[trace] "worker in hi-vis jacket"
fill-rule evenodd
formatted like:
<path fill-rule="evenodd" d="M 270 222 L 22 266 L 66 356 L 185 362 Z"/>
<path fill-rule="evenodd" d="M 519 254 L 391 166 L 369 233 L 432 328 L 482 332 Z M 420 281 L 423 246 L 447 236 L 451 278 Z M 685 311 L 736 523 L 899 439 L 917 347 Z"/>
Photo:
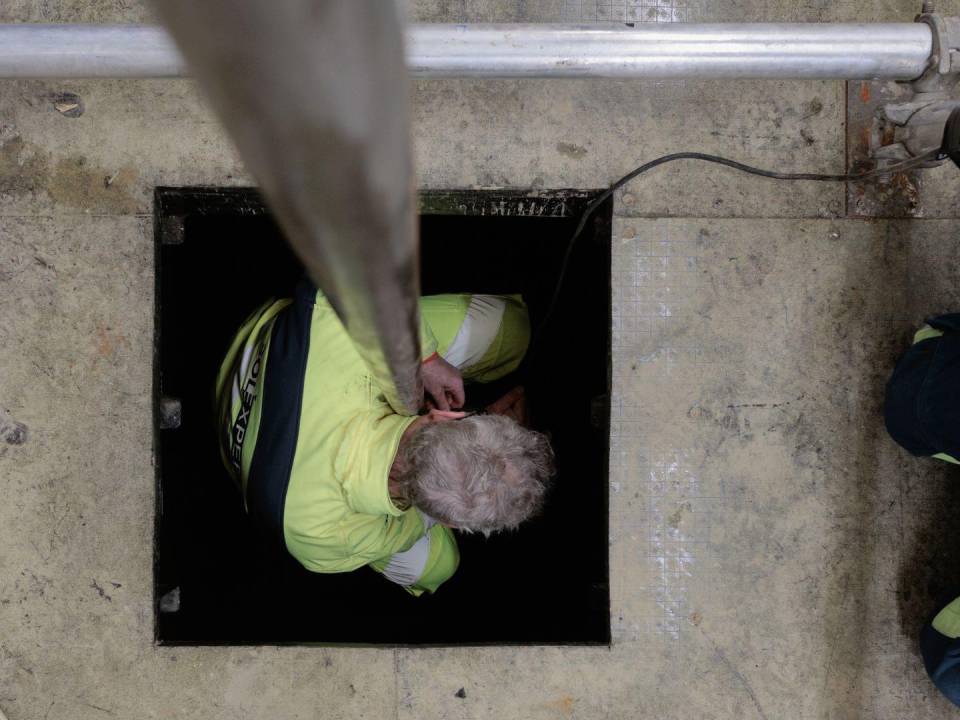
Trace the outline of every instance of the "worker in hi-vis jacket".
<path fill-rule="evenodd" d="M 388 404 L 325 295 L 304 279 L 291 299 L 269 301 L 241 326 L 218 373 L 216 392 L 221 451 L 225 465 L 240 487 L 248 512 L 308 570 L 326 573 L 346 572 L 367 565 L 415 595 L 435 590 L 455 572 L 460 558 L 452 529 L 488 533 L 516 526 L 540 510 L 553 470 L 553 455 L 546 437 L 516 422 L 523 396 L 514 392 L 481 415 L 456 412 L 464 403 L 464 380 L 487 383 L 517 369 L 529 344 L 530 328 L 526 306 L 518 296 L 442 295 L 420 298 L 423 382 L 428 397 L 423 415 L 397 415 Z"/>
<path fill-rule="evenodd" d="M 888 384 L 885 408 L 886 426 L 893 439 L 914 455 L 928 456 L 954 464 L 960 459 L 960 314 L 948 314 L 932 318 L 915 334 L 912 345 L 899 361 Z M 952 595 L 942 599 L 934 615 L 921 632 L 920 647 L 927 673 L 938 689 L 955 704 L 960 706 L 960 596 L 954 599 Z"/>

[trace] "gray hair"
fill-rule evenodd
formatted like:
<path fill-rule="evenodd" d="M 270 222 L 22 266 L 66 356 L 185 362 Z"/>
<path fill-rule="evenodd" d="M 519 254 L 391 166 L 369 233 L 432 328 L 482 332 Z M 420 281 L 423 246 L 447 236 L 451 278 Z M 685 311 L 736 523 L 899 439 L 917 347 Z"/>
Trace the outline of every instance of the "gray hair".
<path fill-rule="evenodd" d="M 552 449 L 545 435 L 526 429 L 510 418 L 497 415 L 476 415 L 457 421 L 429 424 L 417 431 L 403 450 L 399 482 L 407 499 L 414 505 L 439 521 L 468 532 L 481 532 L 487 535 L 495 531 L 514 528 L 540 511 L 554 470 Z"/>

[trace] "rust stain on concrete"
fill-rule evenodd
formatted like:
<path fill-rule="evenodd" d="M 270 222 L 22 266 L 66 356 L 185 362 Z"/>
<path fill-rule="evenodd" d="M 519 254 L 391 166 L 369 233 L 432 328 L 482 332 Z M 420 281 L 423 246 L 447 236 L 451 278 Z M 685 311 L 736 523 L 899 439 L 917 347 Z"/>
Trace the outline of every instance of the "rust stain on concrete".
<path fill-rule="evenodd" d="M 133 214 L 140 210 L 140 204 L 133 194 L 137 173 L 131 166 L 125 166 L 117 170 L 110 170 L 88 164 L 84 157 L 77 156 L 58 161 L 51 173 L 48 190 L 52 199 L 58 203 L 95 212 L 123 214 Z"/>
<path fill-rule="evenodd" d="M 563 695 L 556 700 L 545 703 L 545 706 L 558 711 L 565 715 L 569 715 L 572 714 L 576 700 L 573 696 L 567 695 Z"/>
<path fill-rule="evenodd" d="M 96 328 L 96 349 L 98 356 L 105 359 L 113 356 L 118 348 L 126 339 L 121 335 L 113 332 L 110 327 L 98 324 Z"/>

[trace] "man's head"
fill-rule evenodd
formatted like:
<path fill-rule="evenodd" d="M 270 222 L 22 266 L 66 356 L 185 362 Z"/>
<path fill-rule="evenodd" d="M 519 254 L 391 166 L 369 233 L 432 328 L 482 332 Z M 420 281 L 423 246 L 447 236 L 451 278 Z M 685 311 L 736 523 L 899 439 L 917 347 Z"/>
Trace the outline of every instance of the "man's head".
<path fill-rule="evenodd" d="M 526 429 L 510 418 L 494 415 L 476 415 L 455 421 L 423 423 L 403 444 L 398 455 L 398 480 L 409 502 L 439 521 L 467 532 L 482 532 L 487 535 L 498 530 L 514 528 L 540 510 L 553 472 L 553 453 L 544 434 Z"/>

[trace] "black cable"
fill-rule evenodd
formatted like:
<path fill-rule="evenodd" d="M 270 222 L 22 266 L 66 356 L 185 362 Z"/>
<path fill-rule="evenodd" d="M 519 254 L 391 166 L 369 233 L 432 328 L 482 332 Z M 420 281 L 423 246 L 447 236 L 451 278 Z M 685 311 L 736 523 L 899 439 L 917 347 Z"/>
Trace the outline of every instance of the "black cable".
<path fill-rule="evenodd" d="M 665 155 L 640 166 L 618 180 L 589 203 L 582 214 L 578 224 L 568 243 L 553 294 L 546 311 L 534 334 L 534 349 L 540 337 L 552 318 L 559 298 L 574 246 L 592 213 L 618 189 L 640 175 L 658 166 L 677 160 L 689 159 L 705 161 L 729 167 L 746 173 L 779 180 L 852 181 L 868 180 L 881 176 L 913 169 L 936 159 L 941 159 L 939 148 L 914 158 L 881 168 L 861 173 L 843 174 L 785 173 L 765 170 L 716 155 L 694 152 L 682 152 Z"/>

